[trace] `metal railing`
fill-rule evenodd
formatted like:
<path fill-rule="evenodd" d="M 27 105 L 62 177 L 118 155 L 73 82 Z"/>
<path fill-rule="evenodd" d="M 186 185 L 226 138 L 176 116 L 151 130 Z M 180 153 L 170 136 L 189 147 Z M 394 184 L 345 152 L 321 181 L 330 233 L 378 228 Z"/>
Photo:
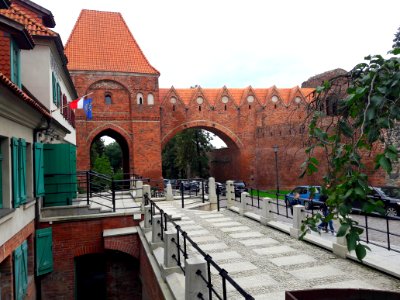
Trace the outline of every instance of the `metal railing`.
<path fill-rule="evenodd" d="M 253 300 L 254 298 L 249 294 L 230 276 L 226 270 L 222 268 L 213 260 L 211 256 L 202 250 L 197 243 L 193 241 L 183 229 L 165 213 L 163 209 L 158 206 L 154 201 L 150 200 L 150 206 L 151 214 L 150 223 L 153 224 L 153 215 L 156 214 L 156 208 L 160 213 L 161 218 L 158 222 L 161 228 L 160 239 L 164 241 L 164 236 L 163 232 L 168 230 L 168 222 L 172 224 L 176 230 L 176 237 L 171 238 L 171 242 L 177 247 L 177 255 L 173 255 L 172 257 L 177 263 L 177 264 L 185 275 L 185 265 L 182 260 L 189 258 L 188 244 L 204 258 L 207 266 L 207 275 L 203 274 L 201 270 L 197 270 L 196 274 L 203 280 L 208 289 L 208 299 L 212 299 L 214 295 L 218 299 L 224 300 L 228 299 L 227 292 L 227 282 L 242 296 L 247 300 Z M 211 267 L 215 268 L 219 275 L 221 280 L 221 287 L 222 291 L 215 286 L 215 281 L 211 275 Z M 197 297 L 199 299 L 204 299 L 202 294 L 198 292 Z"/>
<path fill-rule="evenodd" d="M 61 199 L 65 196 L 67 200 L 66 205 L 71 205 L 78 202 L 86 201 L 86 205 L 96 204 L 101 207 L 107 208 L 116 213 L 117 207 L 117 202 L 127 199 L 132 199 L 130 192 L 142 190 L 144 189 L 136 187 L 136 182 L 143 179 L 134 178 L 120 179 L 114 179 L 113 177 L 93 171 L 81 171 L 81 172 L 65 174 L 45 174 L 45 193 L 43 203 L 43 207 L 51 206 L 50 198 L 55 197 Z M 137 206 L 129 207 L 125 206 L 124 209 L 136 208 Z"/>
<path fill-rule="evenodd" d="M 353 208 L 353 212 L 358 213 L 363 220 L 364 218 L 364 224 L 360 224 L 359 219 L 357 227 L 364 229 L 364 231 L 361 236 L 360 240 L 368 244 L 370 244 L 387 249 L 388 250 L 400 253 L 400 234 L 395 232 L 391 231 L 391 221 L 396 222 L 400 221 L 400 217 L 396 216 L 390 216 L 384 215 L 374 212 L 368 214 L 363 212 L 359 209 Z M 393 239 L 397 240 L 397 247 L 393 247 Z M 376 225 L 371 226 L 370 218 L 374 218 L 373 221 Z M 385 242 L 379 242 L 384 235 Z M 381 224 L 381 229 L 376 227 Z M 357 218 L 355 214 L 352 219 Z M 371 235 L 376 235 L 372 238 Z M 371 241 L 371 238 L 376 239 Z"/>

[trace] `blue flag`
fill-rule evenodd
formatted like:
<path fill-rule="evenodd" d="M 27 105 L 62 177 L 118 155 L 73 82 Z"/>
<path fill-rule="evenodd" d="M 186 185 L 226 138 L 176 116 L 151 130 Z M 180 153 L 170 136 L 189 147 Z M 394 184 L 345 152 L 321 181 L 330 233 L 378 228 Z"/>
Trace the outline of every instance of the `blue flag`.
<path fill-rule="evenodd" d="M 92 98 L 87 98 L 89 99 L 84 99 L 83 108 L 85 112 L 87 119 L 90 120 L 92 119 Z"/>

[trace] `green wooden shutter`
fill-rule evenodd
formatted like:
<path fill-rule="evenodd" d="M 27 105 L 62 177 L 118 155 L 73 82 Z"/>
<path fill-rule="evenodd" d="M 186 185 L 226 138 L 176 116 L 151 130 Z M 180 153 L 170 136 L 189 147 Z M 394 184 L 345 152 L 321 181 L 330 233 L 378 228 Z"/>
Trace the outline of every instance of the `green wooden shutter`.
<path fill-rule="evenodd" d="M 13 198 L 14 206 L 15 208 L 19 207 L 20 203 L 20 194 L 19 185 L 20 187 L 19 180 L 19 162 L 18 155 L 19 143 L 17 138 L 13 137 L 11 140 L 12 154 L 12 177 L 13 183 L 12 181 L 13 189 Z"/>
<path fill-rule="evenodd" d="M 52 74 L 52 87 L 53 103 L 56 104 L 57 104 L 57 90 L 56 79 L 53 71 Z"/>
<path fill-rule="evenodd" d="M 59 83 L 57 81 L 57 88 L 56 103 L 57 101 L 56 105 L 59 106 L 60 106 L 60 91 L 61 91 Z"/>
<path fill-rule="evenodd" d="M 36 230 L 36 275 L 42 275 L 53 271 L 53 264 L 52 241 L 52 228 L 43 228 L 45 229 Z"/>
<path fill-rule="evenodd" d="M 18 46 L 15 42 L 16 41 L 11 40 L 10 47 L 10 53 L 11 77 L 11 81 L 13 81 L 17 86 L 21 88 L 20 64 L 20 50 Z"/>
<path fill-rule="evenodd" d="M 22 244 L 21 247 L 22 251 L 21 274 L 21 279 L 22 287 L 24 292 L 24 296 L 26 294 L 28 285 L 28 247 L 26 239 Z"/>
<path fill-rule="evenodd" d="M 44 173 L 43 152 L 43 144 L 41 143 L 35 143 L 34 146 L 35 171 L 35 196 L 38 197 L 42 196 L 45 194 L 44 183 Z"/>
<path fill-rule="evenodd" d="M 15 249 L 14 254 L 14 276 L 15 300 L 22 300 L 27 291 L 28 281 L 28 250 L 27 241 L 24 241 L 21 245 Z"/>
<path fill-rule="evenodd" d="M 1 148 L 0 150 L 0 208 L 4 207 L 3 206 L 3 200 L 2 202 L 3 196 L 2 179 L 2 163 L 3 157 L 1 153 Z"/>
<path fill-rule="evenodd" d="M 26 142 L 24 139 L 20 139 L 19 142 L 19 179 L 20 199 L 20 203 L 26 203 L 27 198 L 26 191 L 26 163 L 27 165 L 26 156 Z"/>

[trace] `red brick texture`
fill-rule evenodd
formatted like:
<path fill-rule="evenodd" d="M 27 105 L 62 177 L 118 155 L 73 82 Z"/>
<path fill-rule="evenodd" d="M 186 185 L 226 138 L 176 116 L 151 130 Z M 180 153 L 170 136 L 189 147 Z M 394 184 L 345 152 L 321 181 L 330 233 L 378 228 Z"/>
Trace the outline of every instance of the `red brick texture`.
<path fill-rule="evenodd" d="M 32 240 L 34 231 L 34 223 L 33 221 L 30 223 L 21 230 L 11 238 L 5 243 L 2 245 L 0 245 L 0 263 L 6 258 L 11 255 L 14 250 L 20 245 L 21 245 L 23 241 L 28 240 L 28 247 L 31 243 L 32 245 Z M 28 250 L 33 252 L 33 247 L 31 250 L 30 246 Z"/>
<path fill-rule="evenodd" d="M 153 269 L 145 253 L 145 250 L 142 244 L 140 244 L 140 252 L 142 253 L 140 257 L 140 268 L 141 272 L 142 290 L 142 300 L 161 300 L 165 299 L 162 292 L 159 284 L 156 279 Z"/>
<path fill-rule="evenodd" d="M 123 216 L 66 222 L 54 223 L 50 225 L 45 223 L 41 224 L 40 228 L 52 227 L 53 233 L 53 247 L 54 269 L 52 273 L 43 276 L 41 286 L 42 295 L 43 299 L 73 299 L 75 287 L 74 258 L 82 255 L 98 253 L 105 253 L 108 249 L 121 251 L 130 255 L 134 258 L 140 258 L 140 252 L 139 241 L 137 235 L 103 238 L 103 231 L 107 229 L 137 226 L 138 222 L 133 220 L 131 216 Z"/>
<path fill-rule="evenodd" d="M 6 77 L 11 78 L 10 49 L 10 36 L 6 33 L 4 31 L 0 31 L 0 72 L 4 74 Z"/>

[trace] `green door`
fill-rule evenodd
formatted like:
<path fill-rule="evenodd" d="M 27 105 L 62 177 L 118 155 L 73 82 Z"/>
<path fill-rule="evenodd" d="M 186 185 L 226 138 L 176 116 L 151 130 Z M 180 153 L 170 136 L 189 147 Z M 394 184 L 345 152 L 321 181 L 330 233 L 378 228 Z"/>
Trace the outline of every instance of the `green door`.
<path fill-rule="evenodd" d="M 72 205 L 72 199 L 76 198 L 77 185 L 76 182 L 76 146 L 69 144 L 44 144 L 43 150 L 44 174 L 44 185 L 45 189 L 44 206 L 53 206 Z"/>

